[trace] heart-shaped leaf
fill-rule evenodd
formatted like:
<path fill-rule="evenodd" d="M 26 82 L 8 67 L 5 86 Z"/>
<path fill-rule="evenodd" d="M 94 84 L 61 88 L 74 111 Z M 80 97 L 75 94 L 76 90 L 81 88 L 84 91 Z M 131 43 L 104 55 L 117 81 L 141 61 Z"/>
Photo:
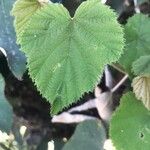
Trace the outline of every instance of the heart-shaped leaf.
<path fill-rule="evenodd" d="M 118 60 L 122 52 L 124 44 L 123 33 L 122 29 L 116 20 L 116 14 L 106 6 L 100 3 L 99 0 L 88 0 L 90 1 L 83 2 L 76 11 L 75 16 L 71 18 L 68 11 L 60 4 L 52 3 L 44 7 L 35 14 L 31 19 L 24 33 L 21 38 L 21 43 L 22 49 L 25 53 L 28 58 L 29 73 L 32 78 L 37 86 L 42 95 L 48 99 L 52 103 L 53 107 L 52 112 L 56 113 L 61 110 L 65 106 L 67 106 L 81 97 L 83 93 L 92 90 L 102 74 L 104 66 L 105 65 Z"/>
<path fill-rule="evenodd" d="M 113 143 L 117 150 L 149 150 L 150 146 L 150 111 L 149 111 L 142 105 L 140 101 L 137 100 L 132 92 L 128 92 L 130 93 L 125 94 L 121 100 L 121 104 L 117 110 L 114 114 L 112 120 L 111 119 L 110 134 L 110 139 L 111 137 Z"/>

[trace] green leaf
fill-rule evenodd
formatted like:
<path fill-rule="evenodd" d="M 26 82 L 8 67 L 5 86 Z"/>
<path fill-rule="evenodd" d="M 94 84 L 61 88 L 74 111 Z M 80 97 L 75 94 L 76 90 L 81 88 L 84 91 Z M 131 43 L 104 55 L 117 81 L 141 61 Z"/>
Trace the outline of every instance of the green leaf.
<path fill-rule="evenodd" d="M 102 74 L 104 66 L 105 65 L 118 60 L 122 52 L 124 44 L 123 33 L 122 29 L 116 20 L 116 14 L 106 6 L 100 3 L 99 0 L 91 0 L 82 3 L 77 10 L 75 16 L 71 18 L 68 11 L 60 4 L 50 4 L 39 11 L 33 16 L 29 24 L 22 37 L 21 43 L 22 49 L 25 53 L 28 58 L 29 73 L 31 77 L 34 81 L 42 95 L 46 98 L 53 104 L 52 108 L 52 112 L 56 113 L 66 106 L 76 101 L 86 92 L 92 90 Z"/>
<path fill-rule="evenodd" d="M 146 56 L 142 56 L 134 62 L 133 61 L 132 68 L 132 69 L 135 75 L 144 75 L 148 76 L 146 75 L 150 76 L 150 55 Z"/>
<path fill-rule="evenodd" d="M 149 111 L 142 105 L 140 101 L 137 100 L 132 92 L 129 92 L 122 97 L 120 106 L 114 114 L 111 121 L 110 130 L 110 139 L 111 137 L 113 143 L 117 150 L 140 150 L 144 149 L 145 150 L 149 150 L 150 146 L 150 141 L 149 143 L 150 137 L 150 111 Z"/>
<path fill-rule="evenodd" d="M 102 125 L 100 121 L 86 121 L 84 122 L 79 124 L 76 129 L 74 134 L 71 138 L 66 144 L 63 149 L 64 150 L 103 150 L 103 146 L 106 139 L 106 135 L 105 130 Z"/>
<path fill-rule="evenodd" d="M 15 16 L 15 20 L 14 22 L 17 35 L 17 40 L 19 44 L 20 42 L 20 37 L 24 31 L 27 26 L 27 24 L 33 14 L 45 4 L 38 2 L 41 0 L 17 0 L 14 5 L 12 11 L 12 15 Z"/>
<path fill-rule="evenodd" d="M 133 90 L 137 98 L 138 99 L 142 101 L 145 107 L 149 110 L 150 110 L 150 76 L 137 76 L 139 77 L 135 77 L 132 82 L 132 84 Z"/>
<path fill-rule="evenodd" d="M 18 78 L 20 79 L 25 71 L 26 69 L 26 59 L 24 55 L 20 50 L 19 52 L 19 46 L 17 46 L 16 41 L 16 37 L 15 32 L 13 26 L 13 19 L 10 15 L 10 11 L 12 8 L 12 6 L 15 1 L 16 0 L 0 0 L 0 50 L 4 49 L 3 50 L 5 53 L 6 51 L 7 59 L 9 67 L 14 75 Z"/>
<path fill-rule="evenodd" d="M 45 139 L 44 138 L 38 146 L 37 146 L 36 150 L 48 150 L 48 142 L 50 142 Z"/>
<path fill-rule="evenodd" d="M 10 132 L 12 126 L 13 116 L 12 108 L 11 107 L 5 98 L 4 93 L 4 82 L 1 75 L 0 76 L 0 130 L 4 132 Z"/>
<path fill-rule="evenodd" d="M 53 139 L 54 143 L 54 144 L 55 149 L 53 150 L 62 150 L 63 147 L 66 141 L 65 141 L 61 138 L 55 138 L 57 139 Z"/>
<path fill-rule="evenodd" d="M 128 22 L 125 26 L 125 34 L 126 44 L 124 53 L 120 59 L 120 63 L 126 70 L 130 75 L 131 73 L 132 63 L 136 60 L 141 56 L 148 55 L 150 55 L 150 29 L 149 31 L 150 25 L 150 18 L 147 16 L 140 14 L 136 14 L 128 20 Z"/>

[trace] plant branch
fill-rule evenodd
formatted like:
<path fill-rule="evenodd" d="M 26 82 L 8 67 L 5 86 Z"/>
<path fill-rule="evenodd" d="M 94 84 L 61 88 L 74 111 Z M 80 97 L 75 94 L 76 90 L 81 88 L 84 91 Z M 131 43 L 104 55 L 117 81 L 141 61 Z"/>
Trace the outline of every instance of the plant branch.
<path fill-rule="evenodd" d="M 126 81 L 129 76 L 128 75 L 127 73 L 121 80 L 111 91 L 113 93 Z"/>

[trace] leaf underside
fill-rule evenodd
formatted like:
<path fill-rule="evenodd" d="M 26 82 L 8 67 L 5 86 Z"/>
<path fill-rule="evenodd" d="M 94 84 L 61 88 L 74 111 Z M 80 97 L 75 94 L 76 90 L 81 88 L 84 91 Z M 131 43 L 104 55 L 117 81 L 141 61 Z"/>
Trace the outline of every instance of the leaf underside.
<path fill-rule="evenodd" d="M 128 92 L 130 93 L 125 94 L 121 100 L 121 104 L 117 110 L 114 114 L 112 120 L 111 119 L 110 134 L 110 139 L 111 137 L 113 143 L 117 150 L 132 150 L 137 149 L 135 150 L 140 150 L 144 149 L 145 150 L 149 150 L 150 146 L 150 141 L 149 143 L 150 137 L 150 111 L 148 111 L 142 104 L 141 106 L 141 102 L 137 100 L 132 92 Z"/>
<path fill-rule="evenodd" d="M 128 20 L 128 22 L 125 26 L 125 34 L 126 44 L 125 48 L 124 53 L 120 59 L 119 61 L 120 63 L 126 70 L 129 74 L 132 74 L 132 63 L 137 60 L 140 56 L 149 55 L 150 55 L 150 19 L 148 16 L 141 14 L 136 14 Z"/>
<path fill-rule="evenodd" d="M 137 76 L 139 77 L 135 77 L 132 82 L 132 84 L 133 90 L 137 98 L 138 99 L 142 101 L 145 107 L 149 110 L 150 110 L 150 76 Z"/>
<path fill-rule="evenodd" d="M 74 17 L 71 18 L 68 11 L 60 4 L 54 4 L 52 3 L 44 7 L 37 12 L 31 19 L 28 25 L 28 27 L 23 34 L 21 38 L 21 43 L 22 49 L 25 53 L 28 58 L 29 73 L 31 77 L 34 81 L 42 95 L 51 102 L 52 106 L 52 112 L 56 113 L 61 110 L 65 107 L 79 99 L 84 93 L 92 90 L 100 78 L 102 74 L 104 66 L 105 65 L 118 60 L 122 52 L 124 44 L 123 33 L 122 29 L 116 20 L 116 14 L 106 6 L 102 4 L 97 0 L 91 0 L 82 3 L 77 10 Z"/>

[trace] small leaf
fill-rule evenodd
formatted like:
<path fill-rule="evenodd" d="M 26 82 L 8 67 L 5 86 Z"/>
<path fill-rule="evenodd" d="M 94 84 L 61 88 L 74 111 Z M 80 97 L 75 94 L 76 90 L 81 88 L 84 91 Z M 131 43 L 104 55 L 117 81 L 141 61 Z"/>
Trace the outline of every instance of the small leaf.
<path fill-rule="evenodd" d="M 76 129 L 74 134 L 71 138 L 66 144 L 63 149 L 64 150 L 103 150 L 104 143 L 106 139 L 106 135 L 105 130 L 100 121 L 96 121 L 96 120 L 94 121 L 86 121 L 82 123 L 79 124 Z"/>
<path fill-rule="evenodd" d="M 132 70 L 133 70 L 135 75 L 146 75 L 144 76 L 149 75 L 150 75 L 150 55 L 146 56 L 142 56 L 134 62 L 133 62 L 132 66 Z"/>
<path fill-rule="evenodd" d="M 10 15 L 10 11 L 12 8 L 12 6 L 15 1 L 16 0 L 0 0 L 0 50 L 4 52 L 2 53 L 6 53 L 9 67 L 12 72 L 17 78 L 21 79 L 24 72 L 25 72 L 26 68 L 26 59 L 24 55 L 20 50 L 19 52 L 19 46 L 17 46 L 16 41 L 16 37 L 15 32 L 13 28 L 13 19 Z"/>
<path fill-rule="evenodd" d="M 136 14 L 128 20 L 128 22 L 125 26 L 125 34 L 126 44 L 124 53 L 120 59 L 120 63 L 126 70 L 129 74 L 132 74 L 131 70 L 132 66 L 132 63 L 136 60 L 141 56 L 148 55 L 150 55 L 150 19 L 149 17 L 142 14 Z"/>
<path fill-rule="evenodd" d="M 12 15 L 15 16 L 15 22 L 14 22 L 17 35 L 17 39 L 18 43 L 20 43 L 19 40 L 20 42 L 20 37 L 24 31 L 27 26 L 27 24 L 33 14 L 39 9 L 47 3 L 40 3 L 40 0 L 17 0 L 14 5 L 12 11 Z"/>
<path fill-rule="evenodd" d="M 141 100 L 147 109 L 150 110 L 150 76 L 146 77 L 148 76 L 137 76 L 139 77 L 135 77 L 132 82 L 133 90 L 137 98 L 137 99 Z"/>
<path fill-rule="evenodd" d="M 4 93 L 4 82 L 1 75 L 0 76 L 0 130 L 4 132 L 8 132 L 6 133 L 10 132 L 12 126 L 13 116 L 12 108 L 11 107 L 5 98 Z"/>
<path fill-rule="evenodd" d="M 115 112 L 111 121 L 110 130 L 110 139 L 111 137 L 113 143 L 117 150 L 149 150 L 150 146 L 150 111 L 149 111 L 142 105 L 140 101 L 137 100 L 132 92 L 129 92 L 122 97 L 120 106 L 119 107 L 116 112 Z"/>
<path fill-rule="evenodd" d="M 34 81 L 42 95 L 53 104 L 52 108 L 52 112 L 56 113 L 61 110 L 66 106 L 78 100 L 84 93 L 89 91 L 93 89 L 95 85 L 101 76 L 103 71 L 104 65 L 118 60 L 122 52 L 124 44 L 123 33 L 122 29 L 116 20 L 116 14 L 106 6 L 100 3 L 99 0 L 89 0 L 81 4 L 77 10 L 75 16 L 71 18 L 68 11 L 60 4 L 56 3 L 52 3 L 45 7 L 44 7 L 33 16 L 28 25 L 28 27 L 25 31 L 22 37 L 21 43 L 22 49 L 25 53 L 28 58 L 29 73 L 31 77 Z"/>

